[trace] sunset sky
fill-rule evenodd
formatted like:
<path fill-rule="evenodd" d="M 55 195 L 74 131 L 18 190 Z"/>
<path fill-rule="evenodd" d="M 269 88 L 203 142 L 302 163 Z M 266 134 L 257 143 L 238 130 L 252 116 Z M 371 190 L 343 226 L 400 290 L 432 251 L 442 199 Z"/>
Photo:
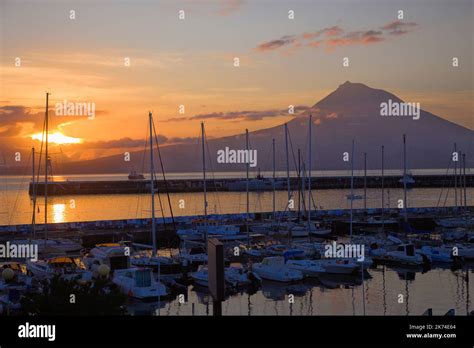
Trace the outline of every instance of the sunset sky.
<path fill-rule="evenodd" d="M 204 120 L 210 138 L 240 133 L 247 128 L 251 131 L 281 124 L 293 117 L 285 112 L 289 105 L 311 106 L 347 80 L 386 90 L 407 101 L 420 102 L 423 109 L 473 130 L 473 4 L 472 0 L 390 1 L 323 1 L 239 0 L 217 1 L 200 0 L 186 1 L 21 1 L 0 0 L 0 151 L 7 152 L 40 144 L 31 137 L 42 130 L 46 90 L 50 92 L 51 129 L 60 143 L 72 139 L 80 144 L 63 145 L 63 150 L 72 159 L 87 159 L 119 152 L 125 149 L 140 150 L 146 133 L 148 111 L 153 109 L 157 130 L 165 143 L 191 142 L 199 135 L 199 123 Z M 95 118 L 53 115 L 55 103 L 64 101 L 95 103 Z M 343 57 L 349 57 L 350 67 L 342 67 Z M 453 68 L 452 57 L 459 57 L 459 67 Z M 404 10 L 404 19 L 397 20 L 398 10 Z M 288 10 L 294 10 L 295 19 L 288 19 Z M 185 20 L 178 19 L 180 10 L 185 10 Z M 185 114 L 179 114 L 179 105 L 185 105 Z M 233 67 L 236 56 L 240 61 L 240 67 Z M 123 62 L 128 56 L 131 62 L 128 68 Z M 16 58 L 21 58 L 21 66 L 15 66 Z M 71 10 L 75 11 L 76 19 L 70 19 Z"/>

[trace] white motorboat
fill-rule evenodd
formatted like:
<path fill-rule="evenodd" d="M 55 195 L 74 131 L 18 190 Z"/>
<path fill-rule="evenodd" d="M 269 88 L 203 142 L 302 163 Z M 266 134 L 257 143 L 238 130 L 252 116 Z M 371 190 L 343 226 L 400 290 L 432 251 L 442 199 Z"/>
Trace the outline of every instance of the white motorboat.
<path fill-rule="evenodd" d="M 28 273 L 32 275 L 35 278 L 40 280 L 52 278 L 55 275 L 60 275 L 61 278 L 71 280 L 90 281 L 92 278 L 92 271 L 81 268 L 80 264 L 75 259 L 66 256 L 47 259 L 49 260 L 39 260 L 35 262 L 31 261 L 27 261 L 26 268 Z"/>
<path fill-rule="evenodd" d="M 400 264 L 408 266 L 420 266 L 427 263 L 431 261 L 426 255 L 420 255 L 415 252 L 415 246 L 412 244 L 404 244 L 399 246 L 394 250 L 390 251 L 383 248 L 373 249 L 370 252 L 370 254 L 375 261 L 383 262 L 387 262 Z"/>
<path fill-rule="evenodd" d="M 262 262 L 260 263 L 253 264 L 252 271 L 258 275 L 259 277 L 263 279 L 281 282 L 289 282 L 298 281 L 303 279 L 303 273 L 300 271 L 292 269 L 287 265 L 286 266 L 284 257 L 279 256 L 270 257 L 264 258 Z"/>
<path fill-rule="evenodd" d="M 119 269 L 115 271 L 112 281 L 119 287 L 122 292 L 130 297 L 142 300 L 155 300 L 168 294 L 166 287 L 160 282 L 154 279 L 152 271 L 150 268 L 128 268 L 126 269 Z"/>

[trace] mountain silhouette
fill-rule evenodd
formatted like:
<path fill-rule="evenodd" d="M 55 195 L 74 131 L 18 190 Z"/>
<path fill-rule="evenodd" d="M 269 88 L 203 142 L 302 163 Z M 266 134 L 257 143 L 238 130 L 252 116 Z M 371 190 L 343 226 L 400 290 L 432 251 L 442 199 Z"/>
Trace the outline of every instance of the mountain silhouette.
<path fill-rule="evenodd" d="M 381 104 L 390 100 L 395 103 L 410 102 L 416 103 L 416 100 L 403 101 L 396 96 L 386 91 L 372 88 L 360 83 L 352 83 L 348 81 L 341 85 L 333 92 L 318 102 L 304 114 L 291 120 L 287 123 L 290 136 L 290 169 L 294 171 L 297 160 L 297 151 L 301 148 L 301 161 L 308 164 L 308 116 L 311 111 L 313 121 L 312 134 L 312 170 L 347 170 L 351 165 L 343 160 L 343 152 L 351 153 L 351 140 L 355 140 L 355 169 L 363 169 L 363 152 L 367 153 L 368 169 L 379 169 L 381 165 L 381 145 L 385 147 L 385 169 L 403 169 L 403 134 L 407 135 L 407 161 L 409 169 L 443 169 L 452 166 L 451 157 L 455 141 L 459 150 L 466 154 L 468 168 L 472 165 L 474 131 L 446 120 L 423 110 L 421 104 L 420 117 L 416 120 L 407 116 L 380 116 Z M 273 137 L 276 143 L 276 170 L 286 170 L 284 125 L 250 132 L 250 148 L 258 151 L 258 167 L 263 171 L 272 169 L 271 153 Z M 63 163 L 61 167 L 63 173 L 105 173 L 128 172 L 133 168 L 142 168 L 143 153 L 132 153 L 132 162 L 124 163 L 122 155 L 114 156 L 79 162 Z M 195 172 L 201 170 L 201 146 L 197 143 L 191 144 L 166 146 L 161 148 L 165 170 L 169 172 Z M 226 147 L 233 149 L 245 149 L 245 134 L 207 140 L 208 169 L 215 171 L 245 171 L 245 164 L 217 164 L 217 151 Z"/>

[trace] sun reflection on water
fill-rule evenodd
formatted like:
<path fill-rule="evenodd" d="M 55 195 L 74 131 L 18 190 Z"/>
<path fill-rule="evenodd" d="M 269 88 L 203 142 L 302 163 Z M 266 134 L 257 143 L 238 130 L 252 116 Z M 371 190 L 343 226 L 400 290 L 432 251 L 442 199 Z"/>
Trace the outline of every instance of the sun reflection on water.
<path fill-rule="evenodd" d="M 56 223 L 60 223 L 65 221 L 65 211 L 66 205 L 61 203 L 59 204 L 53 204 L 53 208 L 52 206 L 53 212 L 53 222 Z"/>

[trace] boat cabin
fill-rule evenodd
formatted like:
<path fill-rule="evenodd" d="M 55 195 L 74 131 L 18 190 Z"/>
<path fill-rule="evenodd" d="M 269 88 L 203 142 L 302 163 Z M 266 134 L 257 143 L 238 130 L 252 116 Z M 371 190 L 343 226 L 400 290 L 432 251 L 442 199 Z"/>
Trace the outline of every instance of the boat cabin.
<path fill-rule="evenodd" d="M 402 245 L 397 247 L 397 251 L 400 251 L 405 253 L 405 255 L 410 256 L 414 256 L 415 254 L 415 246 L 412 244 L 405 244 L 407 245 Z"/>

